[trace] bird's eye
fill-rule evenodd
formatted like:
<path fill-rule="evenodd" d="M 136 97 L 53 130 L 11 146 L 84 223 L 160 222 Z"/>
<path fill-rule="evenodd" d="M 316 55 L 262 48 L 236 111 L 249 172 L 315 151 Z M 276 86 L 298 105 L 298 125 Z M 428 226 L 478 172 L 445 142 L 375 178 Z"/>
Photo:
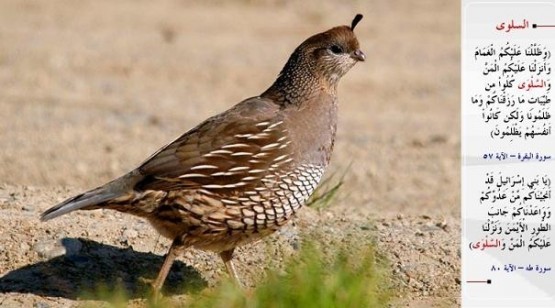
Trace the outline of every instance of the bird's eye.
<path fill-rule="evenodd" d="M 333 44 L 330 48 L 331 52 L 335 54 L 339 54 L 343 52 L 343 50 L 340 46 Z"/>

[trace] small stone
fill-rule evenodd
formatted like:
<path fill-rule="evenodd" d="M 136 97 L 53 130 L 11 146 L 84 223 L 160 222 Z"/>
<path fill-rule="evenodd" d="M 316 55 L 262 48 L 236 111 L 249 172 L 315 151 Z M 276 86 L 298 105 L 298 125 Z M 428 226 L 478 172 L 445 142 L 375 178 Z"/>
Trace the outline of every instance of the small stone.
<path fill-rule="evenodd" d="M 82 242 L 76 239 L 67 238 L 63 238 L 61 241 L 62 245 L 65 247 L 66 253 L 67 256 L 74 255 L 78 254 L 82 248 Z"/>
<path fill-rule="evenodd" d="M 38 302 L 33 305 L 34 308 L 50 308 L 50 305 L 44 302 Z"/>
<path fill-rule="evenodd" d="M 45 241 L 41 241 L 37 243 L 33 246 L 33 250 L 38 253 L 39 256 L 45 258 L 51 258 L 59 256 L 65 254 L 65 249 L 62 245 L 57 245 L 57 241 L 53 240 L 47 240 Z"/>
<path fill-rule="evenodd" d="M 29 250 L 30 248 L 29 244 L 28 244 L 25 242 L 21 242 L 20 245 L 20 250 L 23 252 L 25 252 Z"/>
<path fill-rule="evenodd" d="M 300 249 L 300 243 L 298 239 L 293 239 L 295 240 L 290 241 L 290 244 L 293 249 L 297 251 Z"/>
<path fill-rule="evenodd" d="M 138 236 L 138 232 L 136 230 L 132 229 L 127 229 L 123 231 L 122 236 L 129 239 L 133 239 L 137 237 Z"/>
<path fill-rule="evenodd" d="M 40 241 L 33 246 L 33 250 L 41 257 L 49 259 L 64 255 L 72 255 L 76 254 L 81 250 L 82 246 L 81 242 L 78 240 L 65 238 L 60 240 L 46 240 Z"/>

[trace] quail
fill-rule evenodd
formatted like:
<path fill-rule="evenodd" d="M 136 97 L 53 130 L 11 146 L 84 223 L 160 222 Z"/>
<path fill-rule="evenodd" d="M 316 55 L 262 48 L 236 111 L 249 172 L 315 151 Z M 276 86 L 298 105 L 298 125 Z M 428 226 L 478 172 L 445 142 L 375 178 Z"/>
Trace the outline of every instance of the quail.
<path fill-rule="evenodd" d="M 258 240 L 274 232 L 290 220 L 315 190 L 330 160 L 336 134 L 337 112 L 337 83 L 357 62 L 366 60 L 353 30 L 363 16 L 357 13 L 350 26 L 339 26 L 311 36 L 296 48 L 272 85 L 259 96 L 246 99 L 224 112 L 208 119 L 153 154 L 136 169 L 104 185 L 73 197 L 49 209 L 42 214 L 41 220 L 45 221 L 76 210 L 110 209 L 139 216 L 149 221 L 160 234 L 170 239 L 172 243 L 157 277 L 152 284 L 154 291 L 159 292 L 176 257 L 188 247 L 219 253 L 231 278 L 240 284 L 232 260 L 235 247 Z"/>

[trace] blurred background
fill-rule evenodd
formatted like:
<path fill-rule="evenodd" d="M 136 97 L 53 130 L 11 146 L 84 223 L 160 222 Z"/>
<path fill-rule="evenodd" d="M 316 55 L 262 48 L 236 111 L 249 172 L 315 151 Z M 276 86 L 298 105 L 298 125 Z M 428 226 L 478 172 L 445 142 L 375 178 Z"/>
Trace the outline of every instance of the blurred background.
<path fill-rule="evenodd" d="M 153 152 L 208 117 L 224 110 L 248 97 L 258 95 L 272 83 L 294 48 L 309 36 L 338 25 L 349 24 L 357 12 L 365 16 L 355 31 L 368 60 L 352 68 L 339 85 L 340 117 L 336 146 L 329 174 L 347 173 L 335 207 L 371 216 L 408 214 L 459 217 L 459 90 L 460 79 L 459 55 L 460 37 L 459 2 L 439 0 L 407 1 L 396 0 L 350 1 L 218 1 L 122 1 L 0 0 L 0 184 L 33 186 L 47 188 L 68 187 L 77 191 L 97 186 L 134 168 Z"/>

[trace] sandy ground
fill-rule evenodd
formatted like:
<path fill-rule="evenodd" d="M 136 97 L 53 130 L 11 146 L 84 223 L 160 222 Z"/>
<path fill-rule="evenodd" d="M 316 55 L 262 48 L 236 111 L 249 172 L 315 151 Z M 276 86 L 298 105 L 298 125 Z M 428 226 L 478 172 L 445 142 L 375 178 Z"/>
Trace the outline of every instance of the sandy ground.
<path fill-rule="evenodd" d="M 330 173 L 346 173 L 345 184 L 333 204 L 323 212 L 307 209 L 290 226 L 261 245 L 246 246 L 239 252 L 240 270 L 250 286 L 254 285 L 271 246 L 278 260 L 296 251 L 295 238 L 322 228 L 337 239 L 347 234 L 376 240 L 379 248 L 390 260 L 391 270 L 405 296 L 396 303 L 401 306 L 457 306 L 460 288 L 459 159 L 460 138 L 459 91 L 459 3 L 455 1 L 351 1 L 341 4 L 331 1 L 305 1 L 301 6 L 292 1 L 209 1 L 198 4 L 187 1 L 34 1 L 4 0 L 0 2 L 0 225 L 0 306 L 73 306 L 83 297 L 78 288 L 104 281 L 122 281 L 138 294 L 139 277 L 155 275 L 168 244 L 145 223 L 125 215 L 99 211 L 73 214 L 45 224 L 38 221 L 40 212 L 71 195 L 103 183 L 135 167 L 152 152 L 206 118 L 268 88 L 293 49 L 308 36 L 340 24 L 348 24 L 356 12 L 366 15 L 356 31 L 368 61 L 358 65 L 340 82 L 340 125 Z M 180 258 L 179 269 L 169 280 L 196 288 L 210 287 L 222 276 L 223 268 L 216 256 L 193 251 Z M 173 297 L 188 296 L 175 291 Z"/>

